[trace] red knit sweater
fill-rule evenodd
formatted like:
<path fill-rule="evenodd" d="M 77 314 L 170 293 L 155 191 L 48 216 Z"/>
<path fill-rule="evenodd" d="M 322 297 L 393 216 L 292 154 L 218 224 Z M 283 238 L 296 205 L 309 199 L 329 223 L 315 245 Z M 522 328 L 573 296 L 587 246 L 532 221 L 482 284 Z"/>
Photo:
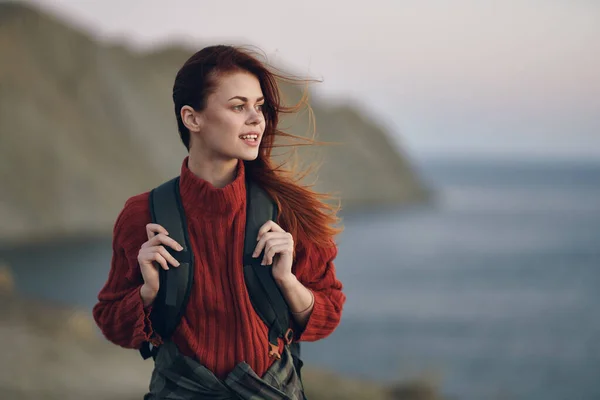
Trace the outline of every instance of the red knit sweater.
<path fill-rule="evenodd" d="M 242 258 L 246 216 L 244 166 L 240 160 L 236 179 L 224 188 L 216 188 L 193 174 L 188 168 L 186 157 L 181 168 L 180 190 L 187 218 L 191 244 L 195 257 L 195 281 L 186 311 L 172 339 L 182 353 L 196 358 L 218 377 L 223 378 L 241 361 L 246 361 L 260 377 L 264 374 L 273 361 L 268 355 L 268 329 L 255 312 L 249 298 L 244 281 Z M 95 321 L 107 339 L 125 348 L 139 348 L 144 341 L 157 339 L 149 320 L 149 308 L 144 309 L 140 293 L 143 281 L 137 261 L 138 250 L 147 239 L 145 225 L 151 221 L 147 192 L 129 199 L 116 220 L 113 237 L 113 255 L 108 280 L 100 292 L 93 313 Z M 315 301 L 314 308 L 305 329 L 297 338 L 302 341 L 314 341 L 328 336 L 338 325 L 345 299 L 340 282 L 336 279 L 333 261 L 337 253 L 336 246 L 316 246 L 296 238 L 296 259 L 292 270 L 301 283 L 314 292 Z"/>

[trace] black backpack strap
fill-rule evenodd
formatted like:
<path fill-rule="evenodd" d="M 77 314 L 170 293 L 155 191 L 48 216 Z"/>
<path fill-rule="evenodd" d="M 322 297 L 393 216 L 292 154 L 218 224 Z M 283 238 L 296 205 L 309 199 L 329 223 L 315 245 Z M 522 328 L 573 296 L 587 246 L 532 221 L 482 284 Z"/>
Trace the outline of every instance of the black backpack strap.
<path fill-rule="evenodd" d="M 256 237 L 261 226 L 269 220 L 277 221 L 277 206 L 264 190 L 248 179 L 246 183 L 247 197 L 247 212 L 243 260 L 245 281 L 251 302 L 256 312 L 269 328 L 269 351 L 271 356 L 280 357 L 278 350 L 278 338 L 282 338 L 288 343 L 299 374 L 301 365 L 300 356 L 300 348 L 298 343 L 291 343 L 293 334 L 290 328 L 291 316 L 286 302 L 272 275 L 272 266 L 261 266 L 261 262 L 264 252 L 257 258 L 251 257 L 257 244 Z M 180 266 L 166 271 L 159 267 L 160 287 L 150 317 L 153 328 L 164 340 L 168 340 L 176 328 L 185 310 L 194 278 L 194 257 L 190 246 L 185 215 L 179 192 L 179 178 L 175 178 L 152 190 L 150 194 L 150 206 L 152 221 L 162 226 L 169 232 L 169 236 L 182 245 L 184 249 L 181 253 L 165 246 L 172 256 L 180 262 Z M 157 348 L 148 343 L 144 343 L 140 351 L 144 359 L 157 355 Z"/>
<path fill-rule="evenodd" d="M 159 291 L 153 305 L 150 319 L 154 330 L 164 340 L 169 339 L 179 323 L 186 308 L 194 277 L 194 258 L 189 241 L 186 220 L 179 192 L 179 176 L 161 185 L 150 192 L 150 209 L 152 222 L 159 224 L 166 229 L 170 237 L 183 247 L 183 251 L 177 251 L 165 245 L 166 250 L 181 264 L 177 267 L 172 267 L 166 272 L 162 267 L 158 267 L 160 284 Z M 152 346 L 148 343 L 144 343 L 140 351 L 144 360 L 156 354 L 157 348 Z"/>
<path fill-rule="evenodd" d="M 272 274 L 272 266 L 263 266 L 261 263 L 264 251 L 256 258 L 251 257 L 257 244 L 256 240 L 260 227 L 269 220 L 277 221 L 277 207 L 265 191 L 250 180 L 246 181 L 247 194 L 247 207 L 246 230 L 244 249 L 244 274 L 247 288 L 253 306 L 257 313 L 269 328 L 269 356 L 279 358 L 278 345 L 278 337 L 291 342 L 292 334 L 290 328 L 290 314 L 288 306 L 279 288 L 274 281 Z"/>

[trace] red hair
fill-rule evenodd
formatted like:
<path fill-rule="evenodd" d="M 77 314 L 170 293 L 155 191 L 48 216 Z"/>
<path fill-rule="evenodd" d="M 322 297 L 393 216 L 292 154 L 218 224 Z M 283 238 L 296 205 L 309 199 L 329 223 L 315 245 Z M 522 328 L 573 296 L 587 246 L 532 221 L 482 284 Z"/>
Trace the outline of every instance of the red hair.
<path fill-rule="evenodd" d="M 291 83 L 306 82 L 283 74 L 261 62 L 256 53 L 233 46 L 218 45 L 204 48 L 191 56 L 177 73 L 173 89 L 173 99 L 180 137 L 188 151 L 190 144 L 190 133 L 183 123 L 180 112 L 183 106 L 187 105 L 201 112 L 206 106 L 207 98 L 217 87 L 219 77 L 232 72 L 245 71 L 257 76 L 265 99 L 263 110 L 265 121 L 265 131 L 256 160 L 245 162 L 246 173 L 272 196 L 279 208 L 279 223 L 298 241 L 308 241 L 320 245 L 330 245 L 334 236 L 342 231 L 337 214 L 340 206 L 334 207 L 328 202 L 334 198 L 329 194 L 318 193 L 312 190 L 310 186 L 302 183 L 308 172 L 301 172 L 286 162 L 275 166 L 271 158 L 272 149 L 282 145 L 276 141 L 277 137 L 284 139 L 293 150 L 296 146 L 316 144 L 314 138 L 301 137 L 284 132 L 278 128 L 280 114 L 296 113 L 305 107 L 311 110 L 308 104 L 306 90 L 298 103 L 292 106 L 283 106 L 278 84 L 279 80 Z"/>

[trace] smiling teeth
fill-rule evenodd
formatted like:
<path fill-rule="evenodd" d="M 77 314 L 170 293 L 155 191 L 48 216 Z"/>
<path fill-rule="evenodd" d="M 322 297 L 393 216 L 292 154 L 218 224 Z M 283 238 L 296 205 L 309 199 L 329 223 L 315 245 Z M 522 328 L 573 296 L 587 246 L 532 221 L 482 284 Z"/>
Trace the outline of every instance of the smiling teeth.
<path fill-rule="evenodd" d="M 244 139 L 249 139 L 256 140 L 258 136 L 259 135 L 242 135 L 241 138 Z"/>

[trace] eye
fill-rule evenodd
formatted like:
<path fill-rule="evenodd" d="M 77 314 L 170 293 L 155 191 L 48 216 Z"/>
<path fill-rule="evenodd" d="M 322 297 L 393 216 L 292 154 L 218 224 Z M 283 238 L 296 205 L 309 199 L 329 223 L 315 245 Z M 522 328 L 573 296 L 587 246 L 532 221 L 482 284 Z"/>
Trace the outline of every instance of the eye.
<path fill-rule="evenodd" d="M 260 104 L 256 106 L 257 110 L 262 112 L 264 107 L 264 104 Z"/>
<path fill-rule="evenodd" d="M 243 111 L 244 106 L 243 104 L 241 105 L 236 105 L 231 108 L 235 111 Z"/>

